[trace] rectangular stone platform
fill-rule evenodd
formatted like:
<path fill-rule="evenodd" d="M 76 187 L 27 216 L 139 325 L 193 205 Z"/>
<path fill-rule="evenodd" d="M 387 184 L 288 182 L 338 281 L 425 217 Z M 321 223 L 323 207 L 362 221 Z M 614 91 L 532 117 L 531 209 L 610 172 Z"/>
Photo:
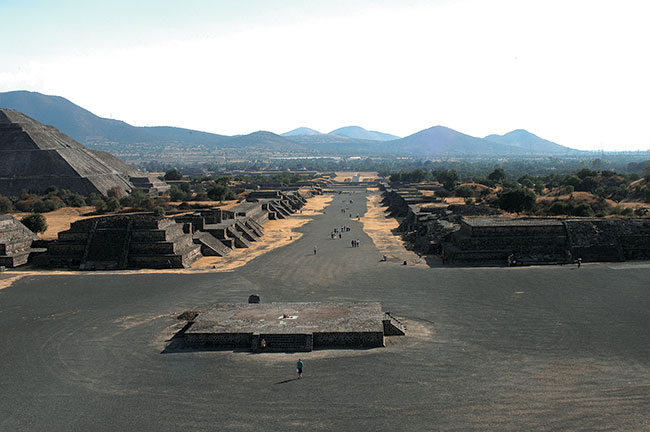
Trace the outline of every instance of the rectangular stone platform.
<path fill-rule="evenodd" d="M 386 316 L 381 309 L 381 303 L 281 303 L 259 304 L 218 304 L 199 314 L 184 334 L 184 339 L 187 346 L 198 348 L 227 349 L 248 349 L 255 351 L 293 352 L 324 348 L 364 348 L 384 346 L 384 332 Z"/>

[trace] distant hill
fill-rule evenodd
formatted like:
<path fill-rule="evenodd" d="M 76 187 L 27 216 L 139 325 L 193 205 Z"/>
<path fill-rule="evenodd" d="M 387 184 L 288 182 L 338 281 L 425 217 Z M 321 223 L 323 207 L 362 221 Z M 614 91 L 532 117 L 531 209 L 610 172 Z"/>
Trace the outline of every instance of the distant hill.
<path fill-rule="evenodd" d="M 281 134 L 281 136 L 303 136 L 316 135 L 320 135 L 321 133 L 313 129 L 305 127 L 300 127 L 285 133 Z"/>
<path fill-rule="evenodd" d="M 548 141 L 522 130 L 517 130 L 505 135 L 491 135 L 485 139 L 470 136 L 442 126 L 433 127 L 403 138 L 375 131 L 369 131 L 357 126 L 344 127 L 326 134 L 304 127 L 279 135 L 261 130 L 247 135 L 228 136 L 175 127 L 135 127 L 124 122 L 100 117 L 62 97 L 45 95 L 27 91 L 0 92 L 0 108 L 10 108 L 24 113 L 42 123 L 52 125 L 75 140 L 91 148 L 106 151 L 126 160 L 139 161 L 204 161 L 216 157 L 233 156 L 239 158 L 263 156 L 288 155 L 400 155 L 422 157 L 505 157 L 509 156 L 522 157 L 544 154 L 564 155 L 578 151 Z"/>
<path fill-rule="evenodd" d="M 470 136 L 443 126 L 435 126 L 401 139 L 388 142 L 394 150 L 405 153 L 431 157 L 448 156 L 464 156 L 483 157 L 506 156 L 520 156 L 525 154 L 524 150 L 516 147 L 495 143 L 479 138 Z"/>
<path fill-rule="evenodd" d="M 541 138 L 523 129 L 518 129 L 503 135 L 492 134 L 485 137 L 486 140 L 497 143 L 504 144 L 528 150 L 530 152 L 541 153 L 564 154 L 574 152 L 578 152 L 578 150 L 572 149 Z"/>
<path fill-rule="evenodd" d="M 344 136 L 355 139 L 367 140 L 376 141 L 389 141 L 401 138 L 395 135 L 374 131 L 369 131 L 361 127 L 357 126 L 350 126 L 337 129 L 329 133 L 331 135 L 337 135 Z"/>
<path fill-rule="evenodd" d="M 246 135 L 239 135 L 226 138 L 220 142 L 220 146 L 224 147 L 241 149 L 246 148 L 253 150 L 259 150 L 277 152 L 299 152 L 305 149 L 300 143 L 279 135 L 266 131 L 259 131 Z"/>
<path fill-rule="evenodd" d="M 122 121 L 102 118 L 62 97 L 45 95 L 36 92 L 22 91 L 0 93 L 0 107 L 13 109 L 34 118 L 42 123 L 54 126 L 62 132 L 84 145 L 93 146 L 106 143 L 123 144 L 146 143 L 154 146 L 158 146 L 181 141 L 190 144 L 215 145 L 221 141 L 225 136 L 175 127 L 138 127 L 132 126 Z"/>

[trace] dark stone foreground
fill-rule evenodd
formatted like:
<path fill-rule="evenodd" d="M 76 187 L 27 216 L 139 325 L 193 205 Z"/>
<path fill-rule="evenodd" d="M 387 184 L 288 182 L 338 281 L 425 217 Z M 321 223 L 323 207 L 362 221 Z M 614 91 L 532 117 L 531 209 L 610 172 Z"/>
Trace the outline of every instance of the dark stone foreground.
<path fill-rule="evenodd" d="M 0 292 L 0 430 L 50 431 L 271 430 L 429 431 L 434 430 L 650 430 L 650 267 L 649 263 L 599 264 L 519 268 L 418 268 L 380 261 L 381 255 L 356 222 L 340 213 L 342 196 L 336 198 L 326 213 L 300 229 L 306 234 L 293 244 L 268 253 L 234 272 L 190 275 L 100 275 L 27 277 Z M 377 301 L 398 317 L 405 317 L 411 331 L 404 341 L 369 351 L 318 351 L 300 354 L 305 363 L 305 379 L 294 380 L 297 355 L 220 352 L 165 351 L 166 341 L 176 313 L 208 304 L 245 302 L 250 293 L 260 293 L 263 302 Z M 364 194 L 357 192 L 348 206 L 354 215 L 365 212 Z M 329 240 L 332 227 L 343 224 L 353 227 L 341 240 Z M 350 248 L 350 239 L 361 240 L 361 248 Z"/>

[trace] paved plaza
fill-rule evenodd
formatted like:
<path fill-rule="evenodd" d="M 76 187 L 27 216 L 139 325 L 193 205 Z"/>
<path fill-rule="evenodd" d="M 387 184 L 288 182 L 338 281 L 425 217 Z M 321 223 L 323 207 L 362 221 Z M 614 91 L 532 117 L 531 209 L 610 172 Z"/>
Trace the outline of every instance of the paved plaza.
<path fill-rule="evenodd" d="M 331 202 L 326 211 L 298 229 L 303 235 L 291 244 L 272 251 L 231 272 L 184 274 L 101 274 L 26 276 L 0 292 L 0 431 L 265 431 L 395 431 L 650 430 L 650 262 L 618 263 L 509 268 L 432 268 L 381 261 L 382 256 L 355 218 L 366 210 L 366 190 L 351 188 Z M 380 302 L 383 309 L 404 320 L 409 330 L 407 337 L 387 337 L 387 347 L 361 350 L 320 350 L 297 354 L 177 350 L 166 349 L 180 322 L 177 314 L 215 304 L 246 302 L 249 294 L 259 294 L 263 302 Z M 331 239 L 333 227 L 350 226 L 340 239 Z M 296 359 L 304 360 L 304 379 L 296 379 Z M 360 247 L 351 247 L 351 240 L 359 239 Z"/>

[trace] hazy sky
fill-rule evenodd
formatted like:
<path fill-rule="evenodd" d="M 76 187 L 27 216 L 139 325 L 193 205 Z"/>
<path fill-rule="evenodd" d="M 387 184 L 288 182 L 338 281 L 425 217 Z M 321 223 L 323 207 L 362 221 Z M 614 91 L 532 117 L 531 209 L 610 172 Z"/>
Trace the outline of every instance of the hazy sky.
<path fill-rule="evenodd" d="M 478 137 L 522 128 L 561 144 L 580 149 L 650 150 L 650 1 L 641 1 L 412 0 L 231 1 L 103 0 L 0 0 L 0 91 L 30 90 L 64 97 L 100 116 L 120 119 L 135 125 L 172 125 L 231 135 L 266 129 L 280 134 L 302 125 L 326 132 L 342 126 L 355 125 L 403 136 L 440 124 Z"/>

